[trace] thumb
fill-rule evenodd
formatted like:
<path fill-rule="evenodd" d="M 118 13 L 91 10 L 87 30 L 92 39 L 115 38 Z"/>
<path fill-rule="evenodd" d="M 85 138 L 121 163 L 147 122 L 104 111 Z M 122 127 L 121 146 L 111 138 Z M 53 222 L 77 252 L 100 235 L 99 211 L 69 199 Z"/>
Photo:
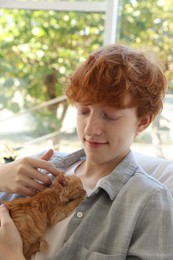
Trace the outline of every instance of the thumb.
<path fill-rule="evenodd" d="M 51 158 L 54 152 L 52 149 L 50 149 L 42 155 L 41 154 L 40 159 L 47 161 Z"/>

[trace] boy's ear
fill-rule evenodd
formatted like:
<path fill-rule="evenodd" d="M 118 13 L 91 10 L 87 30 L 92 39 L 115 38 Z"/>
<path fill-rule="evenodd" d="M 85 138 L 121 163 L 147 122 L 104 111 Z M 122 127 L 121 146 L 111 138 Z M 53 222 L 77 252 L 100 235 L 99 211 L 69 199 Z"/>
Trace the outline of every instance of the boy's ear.
<path fill-rule="evenodd" d="M 147 115 L 142 116 L 139 120 L 137 131 L 137 134 L 145 130 L 151 123 L 154 119 L 154 115 L 149 114 L 145 114 Z"/>

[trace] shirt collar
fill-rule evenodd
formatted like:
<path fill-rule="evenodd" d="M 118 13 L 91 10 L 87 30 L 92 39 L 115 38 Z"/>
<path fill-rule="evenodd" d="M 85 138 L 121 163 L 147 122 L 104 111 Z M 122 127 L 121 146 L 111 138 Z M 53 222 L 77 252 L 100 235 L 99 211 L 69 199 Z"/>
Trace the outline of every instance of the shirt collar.
<path fill-rule="evenodd" d="M 102 180 L 101 179 L 99 184 L 98 185 L 98 189 L 99 187 L 105 190 L 108 194 L 111 200 L 114 200 L 122 188 L 129 180 L 134 174 L 136 171 L 138 167 L 133 156 L 132 152 L 130 151 L 126 157 L 115 167 L 111 173 Z"/>
<path fill-rule="evenodd" d="M 133 155 L 132 151 L 129 151 L 129 152 L 125 158 L 117 165 L 109 175 L 101 179 L 98 183 L 92 194 L 92 195 L 96 193 L 100 190 L 100 188 L 105 190 L 109 196 L 111 200 L 114 200 L 117 195 L 121 189 L 128 181 L 133 175 L 138 167 L 133 156 Z M 77 151 L 70 154 L 55 152 L 53 157 L 51 161 L 58 169 L 62 170 L 62 171 L 78 161 L 81 160 L 85 159 L 85 154 L 84 149 L 81 149 Z"/>
<path fill-rule="evenodd" d="M 51 160 L 51 163 L 57 168 L 61 170 L 65 169 L 71 166 L 71 165 L 75 163 L 81 159 L 83 159 L 84 156 L 85 158 L 85 154 L 84 149 L 80 149 L 80 150 L 74 152 L 70 154 L 57 152 L 55 150 L 55 152 Z"/>

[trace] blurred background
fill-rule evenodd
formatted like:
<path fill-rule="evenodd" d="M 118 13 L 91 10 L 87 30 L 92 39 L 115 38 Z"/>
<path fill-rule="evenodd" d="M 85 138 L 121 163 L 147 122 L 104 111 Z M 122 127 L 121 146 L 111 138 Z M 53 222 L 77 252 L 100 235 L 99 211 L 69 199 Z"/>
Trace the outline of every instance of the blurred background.
<path fill-rule="evenodd" d="M 164 108 L 162 112 L 148 129 L 136 138 L 132 149 L 145 154 L 173 160 L 173 40 L 173 0 L 147 0 L 143 1 L 137 0 L 73 1 L 36 0 L 31 1 L 19 0 L 0 0 L 0 44 L 1 48 L 0 57 L 0 163 L 7 162 L 26 155 L 31 155 L 50 148 L 64 152 L 70 152 L 82 147 L 77 137 L 75 123 L 76 117 L 75 108 L 69 105 L 63 92 L 64 86 L 68 85 L 68 78 L 78 64 L 85 60 L 89 53 L 104 44 L 117 42 L 127 44 L 133 47 L 144 48 L 154 51 L 163 63 L 165 72 L 168 79 L 168 88 L 164 103 Z"/>

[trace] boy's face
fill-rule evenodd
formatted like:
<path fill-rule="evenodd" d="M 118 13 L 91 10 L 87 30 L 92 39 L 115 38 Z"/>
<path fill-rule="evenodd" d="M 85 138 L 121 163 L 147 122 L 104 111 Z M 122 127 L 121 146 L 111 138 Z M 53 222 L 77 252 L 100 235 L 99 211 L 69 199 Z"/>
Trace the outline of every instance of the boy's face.
<path fill-rule="evenodd" d="M 136 108 L 119 109 L 102 105 L 104 104 L 86 105 L 77 102 L 76 106 L 77 110 L 77 128 L 79 137 L 84 147 L 86 154 L 88 160 L 92 160 L 92 162 L 103 163 L 107 163 L 112 161 L 114 164 L 120 162 L 128 152 L 135 135 L 143 130 L 148 126 L 151 121 L 149 116 L 142 119 L 137 118 L 136 113 Z"/>

